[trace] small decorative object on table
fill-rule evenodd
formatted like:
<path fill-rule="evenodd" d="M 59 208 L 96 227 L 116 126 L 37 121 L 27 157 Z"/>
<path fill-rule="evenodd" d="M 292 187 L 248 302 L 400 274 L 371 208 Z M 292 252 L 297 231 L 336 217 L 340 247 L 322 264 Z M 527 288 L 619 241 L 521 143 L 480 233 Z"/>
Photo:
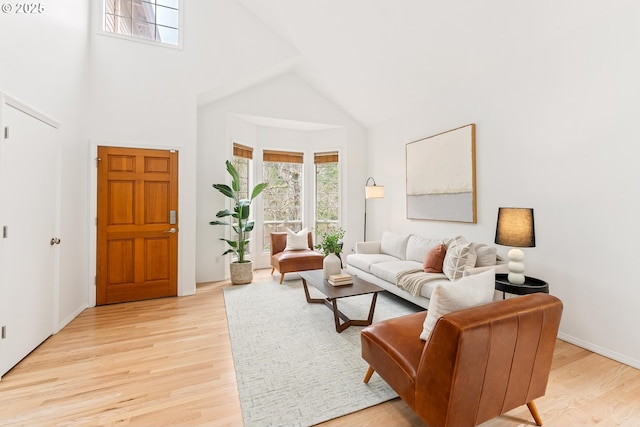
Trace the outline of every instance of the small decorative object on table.
<path fill-rule="evenodd" d="M 328 279 L 328 283 L 333 286 L 340 286 L 349 285 L 353 284 L 353 280 L 351 274 L 341 273 L 339 274 L 334 274 L 330 275 Z"/>
<path fill-rule="evenodd" d="M 319 250 L 324 253 L 325 257 L 323 264 L 323 278 L 328 280 L 330 275 L 341 273 L 342 263 L 341 259 L 339 256 L 342 250 L 342 240 L 346 231 L 340 228 L 338 230 L 326 232 L 321 235 L 321 243 L 315 246 L 314 248 Z"/>

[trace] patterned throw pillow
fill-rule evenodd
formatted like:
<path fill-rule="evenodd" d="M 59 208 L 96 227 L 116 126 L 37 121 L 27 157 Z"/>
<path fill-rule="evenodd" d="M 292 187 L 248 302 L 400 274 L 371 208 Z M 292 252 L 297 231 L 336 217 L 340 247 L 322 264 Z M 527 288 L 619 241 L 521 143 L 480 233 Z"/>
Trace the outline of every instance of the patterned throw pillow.
<path fill-rule="evenodd" d="M 475 252 L 473 249 L 473 243 L 467 242 L 465 238 L 461 236 L 457 236 L 449 242 L 446 253 L 443 265 L 443 273 L 452 281 L 461 278 L 466 267 L 471 267 L 475 266 L 476 257 Z"/>
<path fill-rule="evenodd" d="M 308 242 L 308 230 L 309 229 L 305 228 L 300 231 L 296 233 L 289 229 L 286 230 L 287 234 L 287 241 L 286 245 L 285 250 L 302 250 L 309 249 Z"/>
<path fill-rule="evenodd" d="M 443 243 L 429 250 L 426 254 L 423 264 L 423 268 L 425 272 L 430 273 L 443 273 L 443 265 L 446 254 L 446 247 Z"/>

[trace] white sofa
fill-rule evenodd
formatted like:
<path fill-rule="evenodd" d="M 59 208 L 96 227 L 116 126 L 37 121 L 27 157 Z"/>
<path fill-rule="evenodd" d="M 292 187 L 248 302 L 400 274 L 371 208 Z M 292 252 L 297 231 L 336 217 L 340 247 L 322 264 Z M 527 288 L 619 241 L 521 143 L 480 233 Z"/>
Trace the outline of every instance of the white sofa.
<path fill-rule="evenodd" d="M 404 235 L 385 231 L 379 241 L 360 242 L 356 244 L 356 253 L 350 254 L 346 257 L 347 272 L 377 285 L 421 307 L 428 308 L 430 295 L 437 283 L 447 286 L 460 277 L 478 273 L 490 269 L 495 269 L 497 273 L 508 273 L 507 264 L 497 256 L 496 248 L 481 243 L 467 242 L 461 235 L 450 239 L 429 238 L 411 234 Z M 446 249 L 444 273 L 425 273 L 423 263 L 428 252 L 441 245 L 445 245 Z M 407 279 L 421 283 L 416 286 L 407 286 Z"/>

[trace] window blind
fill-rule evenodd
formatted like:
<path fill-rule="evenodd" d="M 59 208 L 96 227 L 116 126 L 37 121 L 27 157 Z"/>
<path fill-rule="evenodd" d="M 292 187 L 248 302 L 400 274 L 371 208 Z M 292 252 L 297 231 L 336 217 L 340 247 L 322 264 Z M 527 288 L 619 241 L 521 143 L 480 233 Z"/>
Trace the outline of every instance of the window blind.
<path fill-rule="evenodd" d="M 292 163 L 303 163 L 303 153 L 293 152 L 280 151 L 270 150 L 263 150 L 263 161 L 268 162 L 276 162 L 285 163 L 283 162 Z"/>
<path fill-rule="evenodd" d="M 233 156 L 242 158 L 251 159 L 252 159 L 253 148 L 239 144 L 235 143 L 233 145 Z"/>
<path fill-rule="evenodd" d="M 314 164 L 335 163 L 337 163 L 339 159 L 338 152 L 326 152 L 324 153 L 314 153 Z"/>

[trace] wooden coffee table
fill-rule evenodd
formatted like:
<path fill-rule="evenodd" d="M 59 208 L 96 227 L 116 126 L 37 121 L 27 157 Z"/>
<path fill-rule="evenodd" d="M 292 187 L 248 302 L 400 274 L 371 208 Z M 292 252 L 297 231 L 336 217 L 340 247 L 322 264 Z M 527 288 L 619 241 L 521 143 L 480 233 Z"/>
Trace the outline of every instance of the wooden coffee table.
<path fill-rule="evenodd" d="M 385 289 L 361 279 L 356 276 L 352 276 L 354 284 L 341 286 L 332 286 L 323 278 L 323 270 L 311 270 L 297 273 L 301 276 L 307 302 L 324 304 L 331 308 L 333 312 L 336 330 L 338 334 L 350 326 L 366 326 L 372 323 L 378 293 Z M 362 320 L 350 319 L 337 308 L 337 299 L 361 295 L 372 294 L 372 299 L 370 308 L 368 318 Z M 310 297 L 308 285 L 312 285 L 314 287 L 327 297 L 323 299 Z M 343 323 L 339 322 L 342 318 Z"/>

